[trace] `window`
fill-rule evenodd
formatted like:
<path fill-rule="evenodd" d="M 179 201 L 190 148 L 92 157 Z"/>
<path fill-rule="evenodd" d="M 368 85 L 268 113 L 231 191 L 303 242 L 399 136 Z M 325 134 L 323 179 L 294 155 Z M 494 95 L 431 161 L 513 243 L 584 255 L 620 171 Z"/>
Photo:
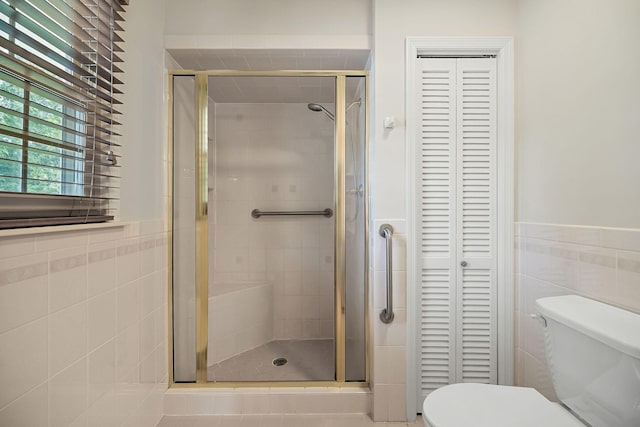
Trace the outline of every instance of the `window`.
<path fill-rule="evenodd" d="M 118 67 L 121 37 L 122 0 L 0 0 L 0 228 L 6 228 L 105 221 L 113 219 L 113 203 L 118 198 L 119 176 L 117 133 L 118 122 L 114 120 L 121 81 L 115 77 L 122 70 Z"/>

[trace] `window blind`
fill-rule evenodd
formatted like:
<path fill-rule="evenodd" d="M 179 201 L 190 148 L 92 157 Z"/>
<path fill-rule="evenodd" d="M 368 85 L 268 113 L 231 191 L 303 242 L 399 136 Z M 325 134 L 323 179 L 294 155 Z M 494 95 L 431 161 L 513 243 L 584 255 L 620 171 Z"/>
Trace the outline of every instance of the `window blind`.
<path fill-rule="evenodd" d="M 121 71 L 120 47 L 125 0 L 0 0 L 0 228 L 111 221 L 119 195 L 119 139 L 117 118 L 121 81 L 116 77 Z"/>

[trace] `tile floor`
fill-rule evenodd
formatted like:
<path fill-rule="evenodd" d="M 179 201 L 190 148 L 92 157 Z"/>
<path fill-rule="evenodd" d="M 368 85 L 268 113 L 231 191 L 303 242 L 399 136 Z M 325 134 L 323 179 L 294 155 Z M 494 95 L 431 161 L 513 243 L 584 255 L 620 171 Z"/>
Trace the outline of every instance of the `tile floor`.
<path fill-rule="evenodd" d="M 208 381 L 307 381 L 334 380 L 334 357 L 333 340 L 323 339 L 316 340 L 276 340 L 237 355 L 214 365 L 208 367 Z M 281 357 L 287 358 L 287 364 L 280 366 L 274 366 L 273 359 Z"/>
<path fill-rule="evenodd" d="M 374 423 L 368 415 L 360 415 L 315 414 L 311 415 L 236 415 L 214 416 L 165 416 L 156 427 L 423 427 L 422 419 L 418 418 L 415 422 L 387 422 Z"/>

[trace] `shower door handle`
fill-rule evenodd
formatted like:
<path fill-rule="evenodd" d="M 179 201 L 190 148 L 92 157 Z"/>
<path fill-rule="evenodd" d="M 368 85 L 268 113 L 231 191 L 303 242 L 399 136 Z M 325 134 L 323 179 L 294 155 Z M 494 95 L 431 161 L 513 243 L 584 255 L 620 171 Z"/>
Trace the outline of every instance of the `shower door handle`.
<path fill-rule="evenodd" d="M 392 271 L 392 239 L 393 229 L 391 225 L 387 224 L 383 224 L 379 229 L 379 233 L 386 241 L 386 308 L 383 309 L 380 314 L 380 318 L 383 323 L 388 324 L 394 320 L 393 305 L 393 294 Z"/>

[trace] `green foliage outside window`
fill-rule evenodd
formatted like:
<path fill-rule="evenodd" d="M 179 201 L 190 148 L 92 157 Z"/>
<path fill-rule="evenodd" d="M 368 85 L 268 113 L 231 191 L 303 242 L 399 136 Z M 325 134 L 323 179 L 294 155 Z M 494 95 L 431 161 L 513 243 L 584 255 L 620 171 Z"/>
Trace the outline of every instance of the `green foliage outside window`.
<path fill-rule="evenodd" d="M 68 194 L 81 195 L 80 186 L 63 184 L 62 181 L 80 184 L 79 179 L 80 173 L 64 172 L 61 168 L 82 171 L 82 156 L 77 160 L 66 157 L 82 155 L 76 151 L 66 150 L 59 147 L 13 137 L 0 133 L 0 191 L 51 194 Z M 65 124 L 62 114 L 64 110 L 63 104 L 28 91 L 28 115 L 46 122 L 42 123 L 31 120 L 28 124 L 28 131 L 33 134 L 75 144 L 74 135 L 57 127 L 46 125 L 50 123 L 60 126 L 73 127 Z M 0 92 L 0 107 L 20 113 L 25 113 L 25 89 L 0 79 L 0 90 L 13 95 L 22 102 Z M 19 133 L 24 127 L 24 118 L 0 110 L 0 124 L 15 128 Z M 23 174 L 23 164 L 27 163 L 26 168 L 26 178 Z"/>

